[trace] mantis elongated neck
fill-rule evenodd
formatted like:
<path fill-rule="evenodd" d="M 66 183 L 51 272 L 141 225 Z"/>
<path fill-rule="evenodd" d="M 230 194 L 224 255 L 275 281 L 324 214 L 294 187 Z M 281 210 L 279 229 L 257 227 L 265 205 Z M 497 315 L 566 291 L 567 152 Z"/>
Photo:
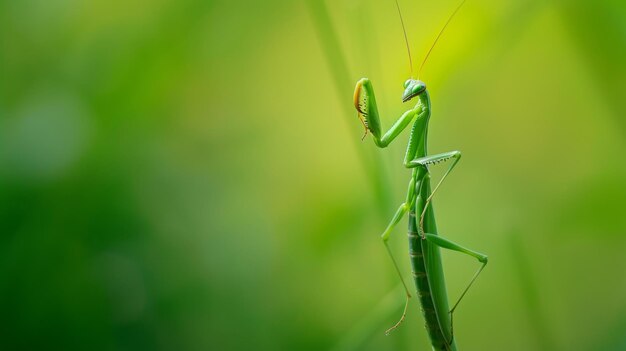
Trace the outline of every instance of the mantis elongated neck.
<path fill-rule="evenodd" d="M 429 121 L 431 114 L 431 108 L 429 92 L 426 90 L 418 96 L 419 101 L 417 106 L 421 105 L 428 111 L 422 124 L 423 144 L 418 146 L 418 157 L 423 157 L 427 155 L 428 133 Z"/>
<path fill-rule="evenodd" d="M 419 95 L 418 96 L 418 101 L 416 105 L 416 107 L 421 105 L 422 106 L 426 108 L 430 111 L 431 106 L 430 101 L 430 97 L 428 91 L 429 90 L 425 90 Z M 428 117 L 430 117 L 430 113 L 429 112 Z"/>

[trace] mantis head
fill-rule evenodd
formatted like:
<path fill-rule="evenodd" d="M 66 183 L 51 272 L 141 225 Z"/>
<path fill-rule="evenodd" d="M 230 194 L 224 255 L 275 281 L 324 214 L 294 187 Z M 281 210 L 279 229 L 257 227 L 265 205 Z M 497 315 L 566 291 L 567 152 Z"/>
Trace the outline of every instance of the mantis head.
<path fill-rule="evenodd" d="M 405 89 L 402 98 L 402 102 L 406 102 L 410 100 L 414 97 L 419 95 L 426 90 L 426 86 L 424 82 L 410 78 L 404 84 Z"/>
<path fill-rule="evenodd" d="M 438 34 L 429 50 L 426 54 L 418 71 L 417 80 L 412 78 L 408 79 L 404 84 L 405 89 L 401 101 L 406 102 L 426 91 L 426 84 L 419 80 L 420 74 L 431 52 L 447 26 L 455 15 L 465 2 L 467 0 L 462 0 L 448 19 Z M 409 64 L 411 71 L 411 76 L 413 76 L 413 67 L 408 38 L 406 32 L 398 0 L 396 0 L 396 4 L 400 18 L 403 30 L 406 45 L 409 59 Z"/>

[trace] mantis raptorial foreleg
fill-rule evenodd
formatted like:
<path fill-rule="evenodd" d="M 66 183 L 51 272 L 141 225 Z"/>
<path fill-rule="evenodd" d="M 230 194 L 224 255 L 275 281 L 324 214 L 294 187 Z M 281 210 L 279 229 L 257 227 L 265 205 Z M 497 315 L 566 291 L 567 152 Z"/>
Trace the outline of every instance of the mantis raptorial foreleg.
<path fill-rule="evenodd" d="M 379 147 L 383 148 L 388 146 L 410 123 L 412 119 L 416 116 L 420 117 L 424 114 L 424 110 L 423 106 L 419 105 L 403 113 L 390 128 L 385 134 L 381 136 L 382 130 L 377 106 L 373 87 L 371 81 L 367 78 L 361 78 L 356 85 L 354 95 L 354 104 L 358 112 L 358 115 L 365 128 L 365 136 L 369 130 L 373 136 L 375 144 Z"/>

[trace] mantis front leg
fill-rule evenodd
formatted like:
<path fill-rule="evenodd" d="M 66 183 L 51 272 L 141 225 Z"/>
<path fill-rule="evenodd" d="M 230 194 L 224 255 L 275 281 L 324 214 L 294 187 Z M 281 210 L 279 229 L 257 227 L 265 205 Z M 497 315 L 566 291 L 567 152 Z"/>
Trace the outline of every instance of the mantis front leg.
<path fill-rule="evenodd" d="M 374 139 L 375 144 L 379 147 L 384 148 L 390 144 L 409 124 L 415 116 L 422 117 L 427 113 L 427 109 L 419 102 L 414 108 L 403 113 L 387 132 L 381 136 L 382 132 L 374 91 L 371 81 L 367 78 L 363 78 L 357 82 L 354 94 L 354 105 L 358 112 L 359 118 L 364 125 L 365 131 L 363 138 L 367 135 L 367 131 L 370 131 Z"/>

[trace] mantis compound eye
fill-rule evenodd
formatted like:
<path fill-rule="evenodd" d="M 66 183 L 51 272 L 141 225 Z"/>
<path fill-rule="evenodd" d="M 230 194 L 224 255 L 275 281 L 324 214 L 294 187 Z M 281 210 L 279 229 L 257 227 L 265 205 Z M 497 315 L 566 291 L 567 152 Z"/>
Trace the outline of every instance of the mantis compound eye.
<path fill-rule="evenodd" d="M 426 85 L 421 81 L 418 80 L 413 82 L 414 83 L 410 88 L 413 95 L 416 95 L 421 93 L 426 89 Z"/>
<path fill-rule="evenodd" d="M 410 79 L 406 80 L 404 84 L 404 88 L 407 88 L 411 82 L 412 80 L 413 79 Z"/>

